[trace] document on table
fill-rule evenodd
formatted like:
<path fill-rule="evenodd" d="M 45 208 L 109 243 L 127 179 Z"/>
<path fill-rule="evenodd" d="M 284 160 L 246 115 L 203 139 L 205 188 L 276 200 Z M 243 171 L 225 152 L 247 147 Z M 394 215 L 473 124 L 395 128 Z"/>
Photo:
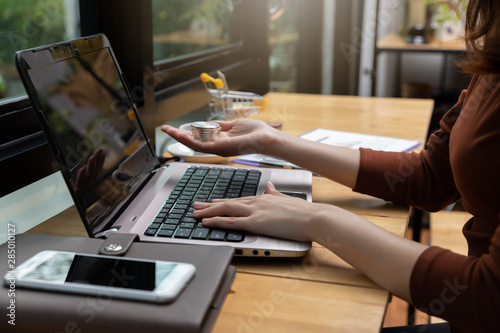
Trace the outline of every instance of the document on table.
<path fill-rule="evenodd" d="M 417 141 L 387 137 L 386 137 L 339 131 L 324 129 L 319 128 L 302 135 L 299 137 L 309 140 L 331 145 L 342 146 L 356 149 L 363 148 L 367 148 L 375 150 L 390 151 L 398 152 L 409 151 L 419 146 L 421 143 Z"/>
<path fill-rule="evenodd" d="M 366 148 L 376 150 L 399 152 L 409 151 L 419 146 L 421 143 L 417 141 L 387 137 L 340 131 L 319 128 L 301 135 L 301 138 L 325 144 L 353 148 L 353 149 Z M 289 168 L 297 168 L 299 167 L 291 163 L 261 154 L 249 154 L 237 158 L 232 162 L 243 164 L 258 166 L 271 166 Z"/>

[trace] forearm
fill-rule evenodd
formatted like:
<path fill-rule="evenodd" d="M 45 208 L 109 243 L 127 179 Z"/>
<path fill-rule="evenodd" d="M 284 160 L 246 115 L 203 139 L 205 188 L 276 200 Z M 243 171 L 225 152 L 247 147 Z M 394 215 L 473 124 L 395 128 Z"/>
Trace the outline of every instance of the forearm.
<path fill-rule="evenodd" d="M 345 185 L 351 188 L 355 187 L 360 161 L 360 151 L 347 148 L 328 145 L 302 139 L 285 134 L 278 138 L 274 144 L 268 146 L 267 150 L 269 155 L 288 161 L 301 167 Z"/>
<path fill-rule="evenodd" d="M 410 279 L 413 268 L 418 258 L 427 246 L 409 240 L 391 233 L 356 215 L 340 208 L 333 206 L 319 204 L 317 208 L 312 210 L 310 234 L 310 239 L 319 243 L 333 252 L 367 276 L 383 288 L 406 300 L 411 302 L 410 289 Z M 352 188 L 356 185 L 356 181 L 360 165 L 360 151 L 351 149 L 321 144 L 291 136 L 284 133 L 266 147 L 266 154 L 288 161 Z"/>
<path fill-rule="evenodd" d="M 414 266 L 421 253 L 428 247 L 423 245 L 393 234 L 352 213 L 333 206 L 329 206 L 317 210 L 313 217 L 312 240 L 316 241 L 333 252 L 371 279 L 381 287 L 406 300 L 411 302 L 410 289 L 410 277 Z"/>

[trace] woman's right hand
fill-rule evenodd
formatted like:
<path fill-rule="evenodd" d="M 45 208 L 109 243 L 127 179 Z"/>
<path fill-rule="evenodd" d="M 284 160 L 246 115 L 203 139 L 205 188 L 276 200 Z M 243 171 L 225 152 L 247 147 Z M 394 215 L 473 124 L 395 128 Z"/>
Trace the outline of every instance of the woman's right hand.
<path fill-rule="evenodd" d="M 256 153 L 263 154 L 268 154 L 270 146 L 279 144 L 281 138 L 285 136 L 284 133 L 273 128 L 264 122 L 259 120 L 249 119 L 241 119 L 233 121 L 212 121 L 221 125 L 221 134 L 218 140 L 211 142 L 202 142 L 193 138 L 191 133 L 166 125 L 162 126 L 161 130 L 183 144 L 196 151 L 215 154 L 222 156 L 233 156 Z"/>

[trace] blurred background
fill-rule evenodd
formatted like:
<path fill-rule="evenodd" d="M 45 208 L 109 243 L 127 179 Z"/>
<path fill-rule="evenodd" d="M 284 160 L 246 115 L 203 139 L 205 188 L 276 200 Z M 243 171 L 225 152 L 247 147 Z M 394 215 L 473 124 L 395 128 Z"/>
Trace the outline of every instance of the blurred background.
<path fill-rule="evenodd" d="M 105 33 L 110 40 L 117 58 L 130 86 L 149 137 L 154 141 L 158 125 L 179 119 L 193 112 L 207 112 L 207 95 L 199 76 L 203 71 L 215 76 L 219 69 L 224 73 L 230 89 L 252 92 L 263 95 L 269 92 L 313 94 L 419 98 L 435 99 L 435 106 L 429 132 L 437 128 L 439 119 L 456 101 L 461 90 L 467 87 L 470 76 L 457 69 L 456 61 L 466 53 L 461 38 L 467 1 L 428 0 L 30 0 L 0 0 L 0 168 L 2 172 L 0 194 L 0 210 L 5 202 L 16 201 L 15 193 L 36 183 L 42 189 L 53 183 L 63 184 L 53 157 L 15 68 L 14 57 L 16 51 L 98 33 Z M 61 210 L 72 204 L 70 200 L 55 210 Z M 396 315 L 396 320 L 389 324 L 403 324 Z M 58 193 L 66 194 L 58 184 Z"/>
<path fill-rule="evenodd" d="M 262 34 L 253 38 L 265 37 L 268 49 L 267 62 L 270 74 L 266 89 L 270 91 L 360 95 L 371 95 L 371 87 L 374 52 L 378 52 L 375 41 L 397 36 L 411 44 L 420 44 L 438 42 L 448 43 L 457 40 L 461 33 L 462 21 L 457 12 L 463 12 L 462 8 L 456 8 L 455 1 L 431 0 L 323 0 L 302 1 L 298 0 L 254 0 L 254 6 L 261 10 L 268 10 L 268 16 L 247 17 L 249 25 L 238 24 L 244 21 L 240 16 L 252 13 L 241 13 L 237 7 L 245 7 L 244 0 L 152 0 L 149 18 L 152 28 L 153 60 L 155 64 L 174 61 L 224 48 L 245 41 L 247 35 Z M 15 51 L 81 36 L 81 23 L 80 2 L 76 0 L 0 0 L 0 97 L 4 98 L 24 95 L 24 90 L 17 77 L 13 62 Z M 463 82 L 457 82 L 452 69 L 444 82 L 440 82 L 439 72 L 446 52 L 437 52 L 433 54 L 414 54 L 406 49 L 403 56 L 399 82 L 416 81 L 429 84 L 433 89 L 433 94 L 450 92 L 461 89 Z M 400 94 L 402 88 L 393 86 L 391 69 L 396 61 L 393 54 L 384 54 L 378 59 L 379 65 L 377 96 L 392 96 Z M 115 16 L 127 10 L 126 5 L 110 9 Z M 85 8 L 99 6 L 99 1 L 81 1 Z M 137 17 L 130 25 L 142 24 L 143 20 Z M 453 58 L 448 58 L 446 64 L 453 68 Z M 419 33 L 420 28 L 421 38 L 410 35 Z M 302 83 L 302 75 L 310 80 Z M 113 16 L 105 19 L 113 22 Z M 374 10 L 378 5 L 378 15 Z"/>

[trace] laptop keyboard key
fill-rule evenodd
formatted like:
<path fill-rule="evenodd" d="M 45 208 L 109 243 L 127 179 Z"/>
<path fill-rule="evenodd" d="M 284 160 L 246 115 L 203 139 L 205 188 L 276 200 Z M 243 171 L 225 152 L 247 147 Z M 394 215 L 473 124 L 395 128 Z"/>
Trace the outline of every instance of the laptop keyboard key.
<path fill-rule="evenodd" d="M 175 230 L 177 227 L 177 225 L 171 224 L 164 224 L 161 229 L 164 230 Z"/>
<path fill-rule="evenodd" d="M 185 217 L 181 220 L 184 222 L 191 223 L 195 223 L 198 221 L 193 217 Z"/>
<path fill-rule="evenodd" d="M 192 229 L 183 228 L 179 228 L 175 234 L 175 238 L 180 238 L 187 239 L 191 235 Z"/>
<path fill-rule="evenodd" d="M 228 233 L 227 237 L 227 241 L 232 242 L 239 242 L 243 241 L 243 232 L 236 232 L 232 231 Z"/>
<path fill-rule="evenodd" d="M 164 218 L 161 217 L 157 217 L 153 220 L 153 224 L 156 223 L 162 223 Z"/>
<path fill-rule="evenodd" d="M 148 236 L 169 237 L 186 239 L 190 238 L 194 239 L 239 242 L 244 240 L 244 232 L 234 231 L 227 231 L 219 229 L 212 230 L 203 226 L 201 222 L 193 217 L 194 208 L 190 205 L 195 201 L 210 201 L 216 198 L 235 198 L 245 196 L 252 196 L 256 194 L 261 175 L 260 170 L 253 170 L 212 167 L 198 167 L 192 166 L 187 169 L 159 213 L 145 232 Z"/>
<path fill-rule="evenodd" d="M 207 238 L 209 232 L 209 228 L 199 227 L 195 229 L 193 235 L 192 234 L 192 239 L 203 239 L 203 240 Z"/>
<path fill-rule="evenodd" d="M 165 230 L 163 229 L 158 232 L 157 236 L 162 237 L 172 237 L 172 236 L 174 232 L 174 230 Z"/>
<path fill-rule="evenodd" d="M 154 236 L 156 234 L 157 230 L 158 229 L 152 228 L 148 228 L 145 233 L 145 235 L 150 236 Z"/>
<path fill-rule="evenodd" d="M 210 235 L 209 239 L 212 240 L 223 241 L 225 238 L 226 232 L 225 230 L 215 229 L 210 233 Z"/>
<path fill-rule="evenodd" d="M 166 219 L 164 223 L 167 224 L 171 225 L 175 225 L 179 224 L 180 220 L 178 219 Z"/>
<path fill-rule="evenodd" d="M 161 223 L 152 223 L 149 227 L 151 228 L 158 229 L 160 227 Z"/>
<path fill-rule="evenodd" d="M 195 224 L 193 221 L 193 223 L 185 222 L 181 222 L 180 226 L 178 227 L 183 228 L 187 228 L 191 229 L 194 228 Z"/>

